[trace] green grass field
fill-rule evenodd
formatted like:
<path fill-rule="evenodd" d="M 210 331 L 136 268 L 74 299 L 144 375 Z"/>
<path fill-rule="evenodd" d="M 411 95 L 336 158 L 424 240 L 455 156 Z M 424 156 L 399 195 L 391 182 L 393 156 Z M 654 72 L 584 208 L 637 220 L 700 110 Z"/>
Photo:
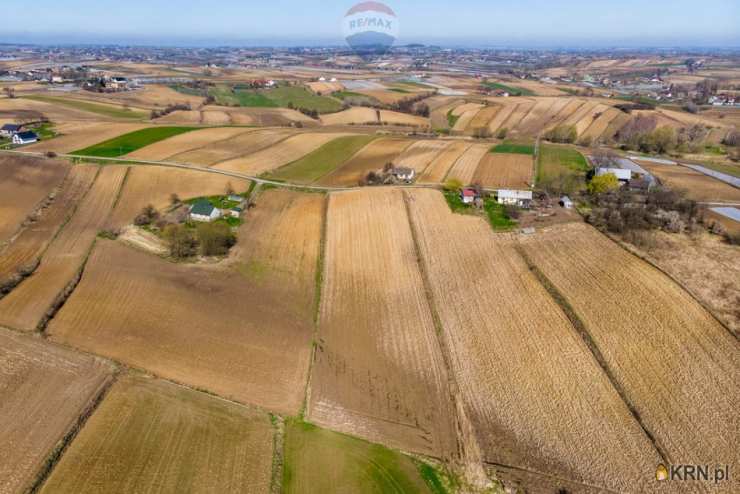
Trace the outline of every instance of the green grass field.
<path fill-rule="evenodd" d="M 276 170 L 266 177 L 271 179 L 289 181 L 297 183 L 311 184 L 340 166 L 376 137 L 371 135 L 356 135 L 336 138 L 300 159 Z"/>
<path fill-rule="evenodd" d="M 453 110 L 452 109 L 448 111 L 447 115 L 448 127 L 453 128 L 459 119 L 460 117 L 453 114 Z"/>
<path fill-rule="evenodd" d="M 197 127 L 151 127 L 122 135 L 117 137 L 71 153 L 72 154 L 83 156 L 102 157 L 110 158 L 123 156 L 146 146 L 177 135 L 197 129 Z"/>
<path fill-rule="evenodd" d="M 428 493 L 441 494 L 445 492 L 444 483 L 436 470 L 427 465 L 418 465 L 414 460 L 388 448 L 327 430 L 290 418 L 286 423 L 283 475 L 283 489 L 285 493 L 324 493 L 329 492 L 376 493 Z"/>
<path fill-rule="evenodd" d="M 67 98 L 37 95 L 22 96 L 24 98 L 52 104 L 57 104 L 84 111 L 100 115 L 114 118 L 137 119 L 145 119 L 149 114 L 120 107 L 111 106 Z"/>
<path fill-rule="evenodd" d="M 550 180 L 565 174 L 584 174 L 588 171 L 589 166 L 584 156 L 574 148 L 544 144 L 541 144 L 537 167 L 537 182 Z"/>
<path fill-rule="evenodd" d="M 517 154 L 534 155 L 534 145 L 530 144 L 516 143 L 508 142 L 504 142 L 504 143 L 496 145 L 491 150 L 492 153 L 504 153 Z"/>
<path fill-rule="evenodd" d="M 535 92 L 525 88 L 516 87 L 494 82 L 485 82 L 481 85 L 490 89 L 496 89 L 508 92 L 512 96 L 534 96 Z"/>
<path fill-rule="evenodd" d="M 329 97 L 316 95 L 303 87 L 293 86 L 283 86 L 271 89 L 254 90 L 250 89 L 236 89 L 232 91 L 231 87 L 225 86 L 216 86 L 208 91 L 216 100 L 217 104 L 231 106 L 256 107 L 287 107 L 291 105 L 296 108 L 303 108 L 309 110 L 315 110 L 320 113 L 327 113 L 336 112 L 342 110 L 342 104 L 339 100 Z"/>

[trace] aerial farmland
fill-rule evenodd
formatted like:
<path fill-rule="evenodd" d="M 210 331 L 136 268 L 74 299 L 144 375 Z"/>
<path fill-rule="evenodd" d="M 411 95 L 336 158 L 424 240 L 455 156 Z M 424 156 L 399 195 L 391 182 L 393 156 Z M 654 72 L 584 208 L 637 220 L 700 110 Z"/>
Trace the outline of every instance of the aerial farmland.
<path fill-rule="evenodd" d="M 0 493 L 427 493 L 431 494 L 740 492 L 737 438 L 740 396 L 740 148 L 740 68 L 736 51 L 544 50 L 442 47 L 410 44 L 367 54 L 334 47 L 258 48 L 0 45 Z M 362 2 L 347 13 L 347 23 L 370 11 L 391 23 L 397 12 L 378 2 Z"/>

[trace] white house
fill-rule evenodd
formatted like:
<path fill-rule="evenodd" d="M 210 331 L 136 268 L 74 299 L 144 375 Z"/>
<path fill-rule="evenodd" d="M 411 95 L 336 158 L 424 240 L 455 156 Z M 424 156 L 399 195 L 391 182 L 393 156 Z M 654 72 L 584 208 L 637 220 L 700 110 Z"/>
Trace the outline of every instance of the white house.
<path fill-rule="evenodd" d="M 3 125 L 0 129 L 0 136 L 6 137 L 10 138 L 17 133 L 20 132 L 21 126 L 20 124 L 12 124 L 8 123 Z"/>
<path fill-rule="evenodd" d="M 617 179 L 621 182 L 628 182 L 631 178 L 632 174 L 631 170 L 627 169 L 606 167 L 596 168 L 595 176 L 600 176 L 611 173 L 611 174 L 615 175 Z"/>
<path fill-rule="evenodd" d="M 229 210 L 229 215 L 234 218 L 240 218 L 243 212 L 243 208 L 240 206 L 235 206 Z"/>
<path fill-rule="evenodd" d="M 211 222 L 221 217 L 221 211 L 208 202 L 206 201 L 200 201 L 192 206 L 190 213 L 190 218 L 192 221 L 205 222 Z"/>
<path fill-rule="evenodd" d="M 416 173 L 413 168 L 405 167 L 395 167 L 391 170 L 391 174 L 399 180 L 405 181 L 405 182 L 409 183 L 413 181 L 415 177 Z"/>
<path fill-rule="evenodd" d="M 572 209 L 574 205 L 572 201 L 569 197 L 564 195 L 565 196 L 562 196 L 559 202 L 560 206 L 561 206 L 566 209 Z"/>
<path fill-rule="evenodd" d="M 38 141 L 39 139 L 37 134 L 31 131 L 24 132 L 20 132 L 13 135 L 12 139 L 12 143 L 18 145 L 22 145 L 34 143 Z"/>
<path fill-rule="evenodd" d="M 533 194 L 531 190 L 521 190 L 499 189 L 497 195 L 497 203 L 502 204 L 513 205 L 524 208 L 529 208 L 530 205 L 533 199 Z"/>
<path fill-rule="evenodd" d="M 477 196 L 477 194 L 475 190 L 471 188 L 463 188 L 460 193 L 460 198 L 464 204 L 470 204 L 474 203 Z"/>

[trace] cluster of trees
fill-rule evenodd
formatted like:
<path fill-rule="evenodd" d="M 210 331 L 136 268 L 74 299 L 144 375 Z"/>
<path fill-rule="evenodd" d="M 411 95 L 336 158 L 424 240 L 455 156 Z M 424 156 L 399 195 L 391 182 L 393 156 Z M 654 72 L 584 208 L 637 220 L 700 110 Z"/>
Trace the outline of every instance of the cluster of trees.
<path fill-rule="evenodd" d="M 318 120 L 320 115 L 316 109 L 311 109 L 300 107 L 296 107 L 292 101 L 290 101 L 287 106 L 289 109 L 296 110 L 309 117 L 315 120 Z"/>
<path fill-rule="evenodd" d="M 676 149 L 679 144 L 679 140 L 676 132 L 673 128 L 666 126 L 657 128 L 657 119 L 653 116 L 640 116 L 632 119 L 616 134 L 615 138 L 622 148 L 626 150 L 636 150 L 648 153 L 657 153 L 661 154 L 668 153 Z M 690 137 L 686 133 L 683 138 Z"/>
<path fill-rule="evenodd" d="M 544 138 L 550 142 L 561 143 L 575 143 L 578 137 L 577 131 L 574 125 L 559 125 L 545 133 Z"/>
<path fill-rule="evenodd" d="M 427 93 L 421 93 L 415 96 L 406 98 L 389 105 L 389 109 L 395 111 L 403 113 L 419 115 L 419 116 L 428 117 L 430 113 L 429 107 L 424 103 L 419 103 L 431 95 Z"/>
<path fill-rule="evenodd" d="M 654 110 L 656 105 L 642 101 L 637 101 L 637 102 L 618 104 L 613 106 L 625 113 L 630 114 L 636 110 Z"/>
<path fill-rule="evenodd" d="M 180 103 L 178 104 L 171 104 L 167 106 L 161 110 L 152 110 L 150 115 L 150 119 L 155 119 L 169 114 L 175 111 L 190 111 L 192 106 L 188 103 Z"/>

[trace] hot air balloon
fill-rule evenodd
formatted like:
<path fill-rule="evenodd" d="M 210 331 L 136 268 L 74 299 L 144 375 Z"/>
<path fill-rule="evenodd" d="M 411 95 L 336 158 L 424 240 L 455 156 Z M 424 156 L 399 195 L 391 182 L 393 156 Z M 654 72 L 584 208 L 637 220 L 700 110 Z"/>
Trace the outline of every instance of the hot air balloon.
<path fill-rule="evenodd" d="M 397 17 L 392 9 L 383 3 L 371 1 L 369 2 L 361 2 L 350 9 L 345 16 L 342 23 L 344 36 L 351 49 L 362 55 L 379 54 L 385 53 L 397 39 L 399 26 Z"/>

